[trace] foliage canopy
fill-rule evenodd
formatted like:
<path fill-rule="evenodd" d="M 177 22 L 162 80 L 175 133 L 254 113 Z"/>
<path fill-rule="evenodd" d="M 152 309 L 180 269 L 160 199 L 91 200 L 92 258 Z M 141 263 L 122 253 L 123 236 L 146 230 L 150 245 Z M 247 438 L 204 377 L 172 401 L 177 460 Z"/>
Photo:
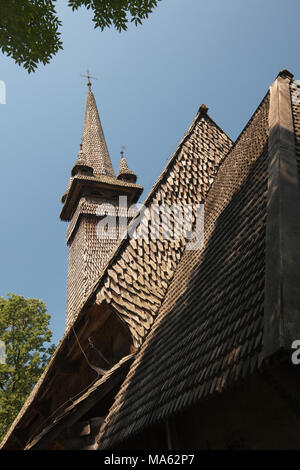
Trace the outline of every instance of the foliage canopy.
<path fill-rule="evenodd" d="M 29 73 L 35 70 L 40 63 L 45 64 L 49 63 L 51 59 L 63 46 L 59 29 L 62 24 L 56 14 L 55 5 L 55 0 L 0 0 L 0 45 L 2 52 L 13 58 L 18 65 L 22 65 Z M 68 4 L 74 11 L 83 6 L 93 10 L 93 17 L 94 27 L 103 30 L 112 26 L 116 28 L 119 32 L 127 30 L 128 22 L 133 22 L 136 26 L 142 23 L 157 5 L 158 0 L 69 0 Z"/>

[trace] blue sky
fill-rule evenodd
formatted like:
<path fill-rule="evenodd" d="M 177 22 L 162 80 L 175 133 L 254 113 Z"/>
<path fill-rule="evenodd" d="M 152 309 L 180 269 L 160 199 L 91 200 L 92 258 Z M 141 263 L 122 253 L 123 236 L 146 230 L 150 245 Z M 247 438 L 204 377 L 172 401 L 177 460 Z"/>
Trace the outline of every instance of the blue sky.
<path fill-rule="evenodd" d="M 64 332 L 67 265 L 67 248 L 65 244 L 65 232 L 68 225 L 58 220 L 61 207 L 60 198 L 66 188 L 71 169 L 76 159 L 81 138 L 87 89 L 85 80 L 80 76 L 88 67 L 99 79 L 92 84 L 112 161 L 117 172 L 121 146 L 127 147 L 125 152 L 129 165 L 138 174 L 138 182 L 144 186 L 143 200 L 189 126 L 202 102 L 208 105 L 210 115 L 233 140 L 237 137 L 267 91 L 268 87 L 282 68 L 287 68 L 300 80 L 299 38 L 300 0 L 250 0 L 246 3 L 242 0 L 162 0 L 156 10 L 143 25 L 137 28 L 132 25 L 127 32 L 94 30 L 90 13 L 84 9 L 74 13 L 67 6 L 67 1 L 57 0 L 57 12 L 63 23 L 62 34 L 64 49 L 46 66 L 41 66 L 36 73 L 30 75 L 8 58 L 0 54 L 0 80 L 6 81 L 7 103 L 0 106 L 1 133 L 0 146 L 1 172 L 0 197 L 1 228 L 0 235 L 0 296 L 9 292 L 42 299 L 50 312 L 54 343 L 58 342 Z"/>

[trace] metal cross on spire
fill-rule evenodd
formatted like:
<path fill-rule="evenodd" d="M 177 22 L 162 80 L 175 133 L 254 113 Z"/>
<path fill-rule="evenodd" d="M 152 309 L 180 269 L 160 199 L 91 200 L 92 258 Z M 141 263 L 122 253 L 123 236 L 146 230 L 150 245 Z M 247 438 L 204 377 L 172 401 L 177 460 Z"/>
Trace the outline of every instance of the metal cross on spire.
<path fill-rule="evenodd" d="M 90 76 L 90 73 L 88 68 L 87 71 L 87 75 L 79 74 L 83 77 L 87 78 L 88 80 L 87 85 L 90 91 L 91 88 L 91 84 L 92 85 L 90 80 L 93 79 L 99 79 L 96 77 Z"/>

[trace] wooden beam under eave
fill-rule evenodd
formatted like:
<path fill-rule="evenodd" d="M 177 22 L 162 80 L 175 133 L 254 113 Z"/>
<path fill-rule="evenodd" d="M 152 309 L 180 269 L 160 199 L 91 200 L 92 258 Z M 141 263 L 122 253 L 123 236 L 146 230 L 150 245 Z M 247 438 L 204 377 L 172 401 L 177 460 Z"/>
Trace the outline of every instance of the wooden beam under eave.
<path fill-rule="evenodd" d="M 78 342 L 84 344 L 88 337 L 93 331 L 94 334 L 96 330 L 100 330 L 102 326 L 110 315 L 112 313 L 105 302 L 101 306 L 95 303 L 91 303 L 90 305 L 83 310 L 82 319 L 84 316 L 84 321 L 82 321 L 80 328 L 76 324 L 76 333 L 78 340 L 76 338 L 74 331 L 70 330 L 70 343 L 68 347 L 68 351 L 65 357 L 69 360 L 74 360 L 82 357 L 82 353 L 78 344 Z"/>
<path fill-rule="evenodd" d="M 263 345 L 261 358 L 265 359 L 281 349 L 290 350 L 293 341 L 300 338 L 300 188 L 297 167 L 294 129 L 291 102 L 290 87 L 292 75 L 287 71 L 282 71 L 270 88 L 269 129 L 268 151 L 269 157 L 267 207 L 265 287 Z"/>
<path fill-rule="evenodd" d="M 59 421 L 53 426 L 51 428 L 45 429 L 38 435 L 32 438 L 31 442 L 26 446 L 25 450 L 35 450 L 51 448 L 51 444 L 54 440 L 58 439 L 61 433 L 63 433 L 66 428 L 71 426 L 84 417 L 87 413 L 110 393 L 112 393 L 115 387 L 120 385 L 124 380 L 133 361 L 133 356 L 128 358 L 128 361 L 121 366 L 121 367 L 116 373 L 109 376 L 106 382 L 100 385 L 90 392 L 92 393 L 77 403 L 72 409 L 65 413 Z"/>

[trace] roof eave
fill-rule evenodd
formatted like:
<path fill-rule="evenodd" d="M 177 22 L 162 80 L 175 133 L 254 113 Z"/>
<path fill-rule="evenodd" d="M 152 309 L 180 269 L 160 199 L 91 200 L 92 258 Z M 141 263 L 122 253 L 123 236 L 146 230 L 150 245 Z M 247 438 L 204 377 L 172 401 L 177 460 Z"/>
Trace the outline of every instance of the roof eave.
<path fill-rule="evenodd" d="M 109 182 L 101 181 L 101 177 L 98 180 L 85 178 L 86 179 L 80 179 L 75 177 L 72 181 L 70 188 L 65 198 L 63 207 L 60 214 L 60 219 L 64 221 L 69 221 L 72 217 L 72 216 L 80 198 L 84 193 L 86 189 L 92 186 L 95 191 L 103 189 L 106 190 L 108 189 L 112 191 L 120 191 L 120 195 L 126 194 L 129 198 L 129 202 L 133 204 L 137 201 L 143 191 L 143 187 L 139 185 L 129 183 L 123 184 L 117 180 L 114 182 Z"/>

